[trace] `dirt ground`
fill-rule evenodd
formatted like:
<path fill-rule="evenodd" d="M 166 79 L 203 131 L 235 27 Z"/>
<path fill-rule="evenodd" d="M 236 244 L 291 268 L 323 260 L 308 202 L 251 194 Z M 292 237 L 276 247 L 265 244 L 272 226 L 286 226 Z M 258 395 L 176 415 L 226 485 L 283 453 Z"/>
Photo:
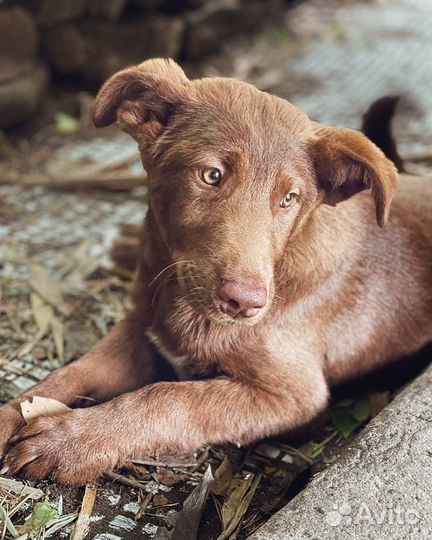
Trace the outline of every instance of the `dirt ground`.
<path fill-rule="evenodd" d="M 58 367 L 81 356 L 121 318 L 128 306 L 129 275 L 112 268 L 107 253 L 120 223 L 140 223 L 146 211 L 146 188 L 134 142 L 112 129 L 101 133 L 89 127 L 86 114 L 90 97 L 83 97 L 83 114 L 72 134 L 64 135 L 53 123 L 27 138 L 19 134 L 5 135 L 0 141 L 0 383 L 0 400 L 8 401 Z M 410 170 L 430 172 L 432 127 L 430 82 L 424 68 L 431 51 L 432 8 L 426 0 L 353 2 L 346 0 L 312 1 L 288 9 L 280 25 L 263 29 L 262 35 L 234 40 L 218 55 L 201 66 L 186 66 L 189 73 L 236 76 L 296 102 L 319 121 L 358 128 L 362 113 L 371 101 L 383 94 L 403 94 L 395 131 L 404 155 L 421 156 L 410 164 Z M 271 440 L 248 449 L 208 448 L 175 467 L 146 461 L 100 479 L 87 537 L 102 540 L 165 537 L 159 527 L 170 527 L 191 491 L 202 483 L 208 465 L 219 480 L 217 489 L 213 487 L 203 506 L 198 539 L 225 539 L 231 526 L 230 538 L 244 538 L 304 487 L 310 477 L 334 460 L 360 427 L 386 403 L 411 374 L 403 373 L 396 382 L 350 387 L 335 398 L 329 413 L 308 431 L 285 440 Z M 64 489 L 47 482 L 34 487 L 42 489 L 39 501 L 45 501 L 62 514 L 30 532 L 36 537 L 68 538 L 75 526 L 85 489 Z M 34 514 L 36 501 L 2 483 L 0 477 L 0 506 L 20 532 L 25 519 Z M 2 531 L 0 512 L 0 538 L 15 537 L 7 527 Z M 119 177 L 125 179 L 123 186 L 114 180 Z M 75 530 L 75 540 L 84 537 Z M 229 511 L 240 508 L 234 517 Z"/>

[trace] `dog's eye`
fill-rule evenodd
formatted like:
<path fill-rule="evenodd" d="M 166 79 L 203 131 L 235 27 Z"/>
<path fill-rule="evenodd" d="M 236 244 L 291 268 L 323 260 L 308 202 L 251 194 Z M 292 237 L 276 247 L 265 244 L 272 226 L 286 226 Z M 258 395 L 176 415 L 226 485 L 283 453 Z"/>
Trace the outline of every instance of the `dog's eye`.
<path fill-rule="evenodd" d="M 201 177 L 204 182 L 209 185 L 218 185 L 220 182 L 222 178 L 222 173 L 220 169 L 212 167 L 211 167 L 204 169 L 201 174 Z"/>
<path fill-rule="evenodd" d="M 280 205 L 282 208 L 286 208 L 290 206 L 298 194 L 294 192 L 290 192 L 280 201 Z"/>

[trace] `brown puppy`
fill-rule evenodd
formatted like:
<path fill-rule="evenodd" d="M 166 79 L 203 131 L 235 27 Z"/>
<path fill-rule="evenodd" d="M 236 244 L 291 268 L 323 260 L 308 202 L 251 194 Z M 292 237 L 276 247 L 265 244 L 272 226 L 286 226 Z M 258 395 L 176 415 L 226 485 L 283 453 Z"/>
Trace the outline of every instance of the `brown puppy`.
<path fill-rule="evenodd" d="M 49 476 L 64 484 L 84 484 L 126 460 L 145 454 L 191 453 L 205 444 L 231 442 L 243 445 L 306 423 L 326 406 L 329 385 L 363 373 L 415 351 L 432 338 L 432 181 L 405 177 L 389 218 L 389 209 L 399 181 L 395 167 L 371 141 L 355 131 L 325 127 L 313 122 L 292 104 L 262 92 L 245 83 L 228 79 L 189 80 L 175 62 L 157 59 L 120 72 L 104 85 L 97 98 L 94 115 L 96 126 L 107 126 L 118 119 L 121 127 L 136 139 L 150 180 L 149 210 L 143 224 L 133 312 L 85 357 L 56 372 L 19 399 L 0 409 L 0 451 L 9 470 L 37 480 Z M 102 404 L 49 418 L 41 418 L 24 428 L 18 402 L 31 395 L 50 396 L 72 406 L 79 395 L 90 396 Z M 156 350 L 162 354 L 178 374 L 179 381 L 164 381 Z M 370 187 L 373 194 L 357 194 Z"/>

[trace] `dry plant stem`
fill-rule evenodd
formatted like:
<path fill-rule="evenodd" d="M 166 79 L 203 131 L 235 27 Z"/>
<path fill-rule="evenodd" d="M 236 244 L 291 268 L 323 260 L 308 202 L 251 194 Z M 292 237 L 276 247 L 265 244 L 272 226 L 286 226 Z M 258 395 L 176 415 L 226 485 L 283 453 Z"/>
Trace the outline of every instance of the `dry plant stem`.
<path fill-rule="evenodd" d="M 83 540 L 87 534 L 90 524 L 90 520 L 96 500 L 97 494 L 97 484 L 92 484 L 86 486 L 81 508 L 78 518 L 77 522 L 71 534 L 71 540 Z"/>
<path fill-rule="evenodd" d="M 152 499 L 154 495 L 154 494 L 150 492 L 148 493 L 147 493 L 135 517 L 135 521 L 139 521 L 144 514 L 146 513 L 146 510 Z"/>

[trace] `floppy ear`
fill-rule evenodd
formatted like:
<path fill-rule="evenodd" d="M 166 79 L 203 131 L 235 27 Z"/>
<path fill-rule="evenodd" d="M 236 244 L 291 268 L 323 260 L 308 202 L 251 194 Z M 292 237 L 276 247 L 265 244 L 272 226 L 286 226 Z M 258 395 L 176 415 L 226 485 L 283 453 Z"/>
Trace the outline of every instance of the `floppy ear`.
<path fill-rule="evenodd" d="M 392 199 L 399 184 L 399 176 L 393 163 L 385 157 L 381 150 L 360 133 L 349 129 L 327 128 L 320 128 L 310 147 L 312 154 L 313 162 L 319 186 L 324 192 L 323 202 L 332 205 L 348 198 L 363 190 L 371 188 L 376 208 L 376 218 L 379 225 L 384 226 L 387 220 Z"/>
<path fill-rule="evenodd" d="M 154 137 L 159 134 L 178 104 L 183 100 L 185 93 L 185 85 L 188 80 L 182 69 L 173 60 L 153 59 L 123 70 L 112 76 L 102 87 L 97 95 L 93 113 L 93 120 L 96 127 L 104 127 L 110 125 L 118 119 L 120 127 L 135 138 L 139 138 L 142 130 L 147 129 L 149 135 Z"/>

